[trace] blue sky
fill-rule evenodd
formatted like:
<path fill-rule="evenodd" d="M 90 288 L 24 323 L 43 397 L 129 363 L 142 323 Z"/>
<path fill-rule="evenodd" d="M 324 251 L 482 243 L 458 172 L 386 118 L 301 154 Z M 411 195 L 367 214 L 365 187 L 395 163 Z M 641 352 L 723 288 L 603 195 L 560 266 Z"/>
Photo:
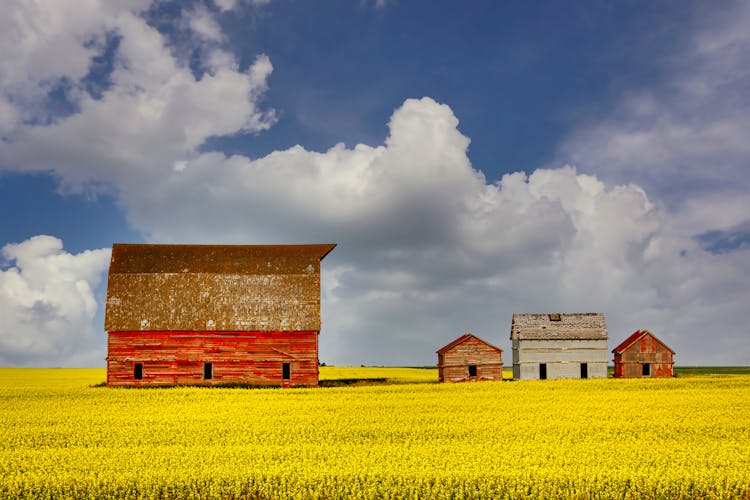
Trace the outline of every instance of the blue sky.
<path fill-rule="evenodd" d="M 510 352 L 508 337 L 512 312 L 605 311 L 613 347 L 635 329 L 648 328 L 674 348 L 681 364 L 750 364 L 750 346 L 744 315 L 750 296 L 750 168 L 750 90 L 750 10 L 744 2 L 713 4 L 702 2 L 441 2 L 365 1 L 309 2 L 226 0 L 183 2 L 152 1 L 27 3 L 13 0 L 0 24 L 0 243 L 0 365 L 102 366 L 106 342 L 102 317 L 108 250 L 113 242 L 262 243 L 337 242 L 339 248 L 324 261 L 322 361 L 339 364 L 432 364 L 435 350 L 468 330 Z M 386 347 L 398 341 L 399 353 Z"/>

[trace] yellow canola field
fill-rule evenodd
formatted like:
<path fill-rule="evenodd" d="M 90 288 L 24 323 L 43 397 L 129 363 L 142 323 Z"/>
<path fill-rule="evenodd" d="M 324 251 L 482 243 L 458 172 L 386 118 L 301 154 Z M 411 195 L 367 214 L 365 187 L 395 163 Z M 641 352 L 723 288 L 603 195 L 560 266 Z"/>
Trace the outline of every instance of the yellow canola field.
<path fill-rule="evenodd" d="M 750 498 L 750 376 L 705 377 L 664 380 L 578 380 L 435 384 L 425 375 L 425 382 L 301 389 L 187 388 L 155 389 L 112 389 L 90 386 L 104 380 L 104 370 L 41 370 L 1 369 L 0 374 L 0 498 L 415 498 Z M 356 368 L 331 376 L 358 378 Z"/>

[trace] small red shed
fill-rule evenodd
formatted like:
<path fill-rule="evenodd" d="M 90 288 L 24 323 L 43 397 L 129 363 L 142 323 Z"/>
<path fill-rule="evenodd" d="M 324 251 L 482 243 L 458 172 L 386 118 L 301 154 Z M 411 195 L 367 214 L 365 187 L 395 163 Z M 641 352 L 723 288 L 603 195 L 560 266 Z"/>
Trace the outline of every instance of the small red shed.
<path fill-rule="evenodd" d="M 673 377 L 673 357 L 675 353 L 648 330 L 638 330 L 632 334 L 612 351 L 614 355 L 614 378 L 636 378 Z"/>
<path fill-rule="evenodd" d="M 439 382 L 452 382 L 490 380 L 502 380 L 502 350 L 469 333 L 468 332 L 437 351 L 438 357 Z"/>
<path fill-rule="evenodd" d="M 320 261 L 334 248 L 333 244 L 307 245 L 180 245 L 114 244 L 109 271 L 104 329 L 108 331 L 107 386 L 201 385 L 240 384 L 294 386 L 318 385 L 318 336 L 320 329 Z"/>

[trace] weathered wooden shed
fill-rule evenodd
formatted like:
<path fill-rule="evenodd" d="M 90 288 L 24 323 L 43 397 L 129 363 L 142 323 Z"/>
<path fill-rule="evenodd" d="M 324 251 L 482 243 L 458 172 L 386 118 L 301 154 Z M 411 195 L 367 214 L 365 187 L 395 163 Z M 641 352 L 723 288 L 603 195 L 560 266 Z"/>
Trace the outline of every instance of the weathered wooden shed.
<path fill-rule="evenodd" d="M 603 378 L 607 377 L 608 350 L 607 345 L 608 334 L 604 314 L 600 313 L 535 313 L 531 314 L 513 314 L 510 336 L 513 353 L 513 379 Z"/>
<path fill-rule="evenodd" d="M 469 333 L 468 332 L 437 351 L 438 359 L 439 381 L 444 382 L 476 381 L 483 380 L 502 380 L 502 350 Z"/>
<path fill-rule="evenodd" d="M 612 351 L 614 355 L 614 376 L 618 378 L 673 377 L 674 352 L 648 330 L 638 330 L 632 334 Z"/>
<path fill-rule="evenodd" d="M 104 328 L 108 333 L 107 382 L 109 386 L 198 385 L 237 384 L 298 386 L 318 384 L 318 336 L 320 329 L 320 261 L 336 246 L 332 244 L 306 245 L 178 245 L 114 244 L 109 272 Z"/>

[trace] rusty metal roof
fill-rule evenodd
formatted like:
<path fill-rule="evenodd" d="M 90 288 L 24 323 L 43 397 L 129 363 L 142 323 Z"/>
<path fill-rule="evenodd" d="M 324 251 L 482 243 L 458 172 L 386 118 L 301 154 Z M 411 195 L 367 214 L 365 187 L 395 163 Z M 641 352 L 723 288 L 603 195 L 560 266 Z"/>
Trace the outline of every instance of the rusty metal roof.
<path fill-rule="evenodd" d="M 246 274 L 267 274 L 271 271 L 284 274 L 297 270 L 300 262 L 311 258 L 320 261 L 334 248 L 336 244 L 282 245 L 178 245 L 156 244 L 113 244 L 110 273 L 187 273 Z"/>
<path fill-rule="evenodd" d="M 608 338 L 604 313 L 527 313 L 525 314 L 513 314 L 510 336 L 511 340 L 599 340 Z"/>
<path fill-rule="evenodd" d="M 334 248 L 335 244 L 299 245 L 176 245 L 114 244 L 109 273 L 105 320 L 105 331 L 206 331 L 318 331 L 320 327 L 320 261 Z"/>
<path fill-rule="evenodd" d="M 643 337 L 647 335 L 649 336 L 668 350 L 673 354 L 675 354 L 675 352 L 654 335 L 650 331 L 646 330 L 638 330 L 627 338 L 620 344 L 611 351 L 614 353 L 621 353 L 625 351 L 637 341 Z"/>
<path fill-rule="evenodd" d="M 502 353 L 501 349 L 491 344 L 472 334 L 468 333 L 456 339 L 440 349 L 435 353 L 439 354 L 443 354 L 448 351 L 466 341 L 472 338 Z"/>

